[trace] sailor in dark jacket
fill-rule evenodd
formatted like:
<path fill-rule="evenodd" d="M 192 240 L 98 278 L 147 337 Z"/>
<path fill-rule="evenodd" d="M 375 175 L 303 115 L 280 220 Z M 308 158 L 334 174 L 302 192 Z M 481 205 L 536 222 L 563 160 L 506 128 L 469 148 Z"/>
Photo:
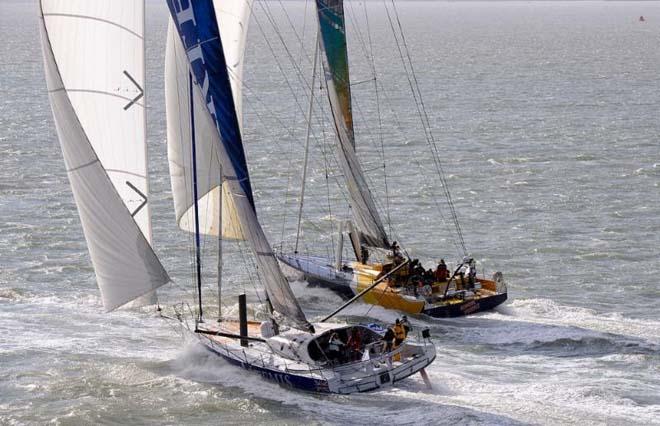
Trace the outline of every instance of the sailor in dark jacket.
<path fill-rule="evenodd" d="M 385 342 L 385 347 L 384 352 L 387 353 L 392 351 L 393 349 L 393 345 L 395 337 L 395 335 L 394 331 L 392 327 L 388 327 L 388 328 L 384 335 L 382 340 Z"/>

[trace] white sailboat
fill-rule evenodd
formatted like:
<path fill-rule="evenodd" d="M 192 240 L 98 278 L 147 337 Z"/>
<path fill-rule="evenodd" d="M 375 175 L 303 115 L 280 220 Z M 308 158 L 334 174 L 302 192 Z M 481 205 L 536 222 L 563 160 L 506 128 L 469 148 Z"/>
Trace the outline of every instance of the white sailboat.
<path fill-rule="evenodd" d="M 255 371 L 270 380 L 304 390 L 337 393 L 363 392 L 387 386 L 422 370 L 435 359 L 435 349 L 426 334 L 420 344 L 407 341 L 394 349 L 383 350 L 381 333 L 369 327 L 321 323 L 312 325 L 307 319 L 283 275 L 257 218 L 241 138 L 238 107 L 234 101 L 239 85 L 230 81 L 229 73 L 240 71 L 249 3 L 236 1 L 234 6 L 219 8 L 218 20 L 211 0 L 187 2 L 168 1 L 171 17 L 167 65 L 168 147 L 177 222 L 182 229 L 195 233 L 197 307 L 178 311 L 178 321 L 209 350 L 236 366 Z M 50 101 L 68 173 L 104 305 L 108 312 L 151 292 L 171 280 L 150 244 L 144 125 L 144 2 L 140 0 L 119 0 L 91 2 L 83 0 L 44 0 L 40 1 L 42 43 Z M 202 233 L 246 240 L 252 249 L 272 312 L 271 320 L 261 322 L 248 321 L 244 307 L 238 320 L 204 321 L 201 287 L 200 240 Z M 200 200 L 218 206 L 216 212 L 201 213 Z M 348 344 L 352 337 L 354 345 L 350 349 L 334 350 L 333 345 Z M 225 38 L 232 47 L 222 48 Z"/>
<path fill-rule="evenodd" d="M 193 333 L 206 348 L 234 364 L 259 373 L 265 378 L 300 389 L 320 392 L 343 393 L 363 392 L 387 386 L 424 369 L 435 357 L 435 349 L 426 335 L 420 343 L 406 341 L 397 348 L 382 350 L 382 335 L 368 327 L 357 325 L 312 324 L 307 320 L 278 264 L 277 260 L 258 221 L 242 141 L 238 108 L 233 99 L 240 97 L 242 55 L 250 4 L 240 0 L 235 8 L 224 6 L 216 21 L 213 1 L 189 2 L 187 7 L 168 1 L 172 18 L 168 39 L 166 78 L 170 170 L 179 227 L 194 232 L 197 243 L 197 266 L 198 303 Z M 239 299 L 239 321 L 223 318 L 219 321 L 204 321 L 199 264 L 199 237 L 201 233 L 218 236 L 220 245 L 224 238 L 246 240 L 252 249 L 272 314 L 271 319 L 263 322 L 247 321 L 244 296 Z M 358 344 L 338 351 L 338 345 L 350 345 L 351 339 Z M 212 208 L 199 209 L 201 202 L 213 204 Z M 223 31 L 226 20 L 234 20 L 243 20 L 227 25 Z M 222 40 L 227 40 L 232 47 L 226 49 Z"/>
<path fill-rule="evenodd" d="M 494 280 L 476 276 L 476 266 L 463 246 L 463 259 L 453 274 L 445 269 L 434 275 L 421 268 L 417 260 L 404 257 L 386 231 L 356 152 L 355 143 L 344 8 L 344 0 L 316 0 L 319 34 L 319 47 L 324 76 L 324 82 L 335 131 L 336 158 L 345 183 L 344 188 L 348 196 L 352 220 L 340 226 L 336 259 L 300 254 L 298 250 L 305 181 L 304 171 L 300 200 L 296 241 L 294 253 L 279 253 L 278 258 L 287 265 L 303 273 L 307 280 L 335 289 L 342 294 L 360 295 L 365 302 L 413 314 L 425 314 L 435 317 L 449 317 L 465 315 L 490 309 L 504 302 L 507 297 L 507 290 L 500 272 Z M 356 261 L 342 260 L 343 232 L 348 232 Z M 446 183 L 442 182 L 443 187 L 461 243 L 462 235 Z M 369 261 L 369 251 L 384 253 L 379 261 Z M 405 261 L 410 263 L 396 274 L 389 273 Z M 414 93 L 416 100 L 421 97 L 421 93 Z M 305 158 L 304 168 L 308 167 Z"/>

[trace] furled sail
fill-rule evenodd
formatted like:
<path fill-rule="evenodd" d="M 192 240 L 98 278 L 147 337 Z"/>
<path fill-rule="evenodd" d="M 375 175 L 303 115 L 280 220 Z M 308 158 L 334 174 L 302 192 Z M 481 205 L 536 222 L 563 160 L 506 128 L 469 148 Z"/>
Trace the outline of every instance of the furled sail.
<path fill-rule="evenodd" d="M 190 92 L 187 88 L 189 68 L 185 51 L 174 26 L 170 21 L 167 38 L 166 55 L 166 84 L 165 88 L 167 109 L 168 151 L 171 181 L 177 222 L 180 228 L 189 232 L 194 232 L 193 195 L 189 188 L 192 180 L 190 140 L 191 133 L 189 107 L 188 109 Z M 216 151 L 219 145 L 219 135 L 212 122 L 199 120 L 194 124 L 199 158 L 210 160 L 198 162 L 197 166 L 200 228 L 200 233 L 208 235 L 219 235 L 219 220 L 222 216 L 222 236 L 227 239 L 244 239 L 240 232 L 233 200 L 229 197 L 227 182 L 223 186 L 222 215 L 219 214 L 219 203 L 221 171 Z M 233 94 L 236 102 L 238 121 L 240 127 L 242 114 L 242 74 L 245 40 L 253 0 L 215 0 L 215 7 Z M 194 107 L 197 116 L 206 109 L 204 98 L 194 99 Z"/>
<path fill-rule="evenodd" d="M 339 162 L 346 180 L 354 221 L 360 232 L 363 243 L 373 247 L 389 248 L 388 239 L 373 198 L 356 154 L 351 106 L 351 98 L 343 0 L 316 0 L 320 34 L 320 41 L 327 92 L 333 116 L 337 137 Z"/>
<path fill-rule="evenodd" d="M 193 0 L 186 2 L 167 0 L 173 21 L 189 62 L 189 68 L 195 80 L 194 95 L 203 99 L 206 107 L 202 114 L 195 114 L 196 121 L 204 121 L 213 126 L 220 137 L 216 151 L 228 190 L 237 214 L 238 223 L 243 234 L 249 242 L 256 256 L 258 268 L 263 279 L 268 297 L 274 309 L 296 324 L 301 329 L 312 330 L 279 266 L 265 235 L 257 219 L 233 96 L 221 38 L 211 0 Z"/>
<path fill-rule="evenodd" d="M 105 308 L 110 311 L 152 291 L 168 282 L 169 278 L 149 243 L 151 236 L 147 183 L 144 102 L 144 6 L 141 0 L 86 1 L 82 0 L 41 0 L 41 37 L 50 102 L 69 178 Z"/>

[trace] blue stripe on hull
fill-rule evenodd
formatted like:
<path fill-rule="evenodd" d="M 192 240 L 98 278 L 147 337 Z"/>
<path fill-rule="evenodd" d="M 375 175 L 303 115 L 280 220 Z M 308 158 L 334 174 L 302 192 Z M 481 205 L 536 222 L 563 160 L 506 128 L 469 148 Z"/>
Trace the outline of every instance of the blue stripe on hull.
<path fill-rule="evenodd" d="M 249 364 L 228 356 L 210 347 L 202 342 L 203 346 L 209 351 L 221 357 L 230 363 L 249 371 L 253 371 L 258 373 L 264 378 L 275 383 L 293 388 L 311 392 L 330 393 L 327 381 L 306 377 L 269 369 Z"/>
<path fill-rule="evenodd" d="M 425 364 L 421 368 L 428 366 L 436 359 L 435 354 L 430 361 L 426 362 L 426 359 L 420 359 L 417 363 L 412 366 L 410 371 L 406 371 L 395 374 L 391 378 L 391 382 L 387 381 L 380 382 L 364 383 L 362 388 L 359 384 L 345 386 L 342 391 L 341 387 L 333 392 L 330 388 L 328 381 L 301 376 L 257 366 L 249 364 L 228 356 L 216 350 L 200 341 L 207 350 L 221 357 L 231 364 L 242 368 L 248 371 L 253 371 L 258 373 L 264 378 L 270 381 L 284 386 L 310 392 L 323 393 L 354 393 L 348 392 L 351 388 L 360 393 L 372 391 L 398 382 L 418 372 L 420 368 L 419 363 Z"/>
<path fill-rule="evenodd" d="M 459 317 L 489 310 L 494 308 L 507 300 L 507 293 L 502 293 L 476 300 L 469 300 L 462 303 L 449 305 L 439 306 L 424 310 L 421 313 L 437 318 Z"/>

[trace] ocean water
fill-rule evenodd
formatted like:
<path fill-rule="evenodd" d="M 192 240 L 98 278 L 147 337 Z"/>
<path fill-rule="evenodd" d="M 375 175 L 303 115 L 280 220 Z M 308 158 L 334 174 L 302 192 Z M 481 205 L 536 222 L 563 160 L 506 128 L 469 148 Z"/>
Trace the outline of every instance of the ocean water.
<path fill-rule="evenodd" d="M 47 97 L 40 49 L 36 1 L 4 1 L 0 5 L 0 310 L 0 424 L 490 424 L 660 424 L 660 89 L 660 4 L 652 2 L 399 2 L 397 8 L 468 248 L 488 274 L 500 269 L 509 283 L 510 301 L 495 311 L 458 319 L 412 318 L 414 327 L 430 326 L 439 356 L 428 372 L 436 388 L 428 391 L 417 376 L 383 392 L 349 396 L 317 396 L 285 389 L 227 365 L 185 340 L 149 307 L 104 313 L 59 149 Z M 456 240 L 434 169 L 382 2 L 350 2 L 347 11 L 358 151 L 392 233 L 412 255 L 428 261 L 457 259 Z M 297 67 L 309 82 L 314 31 L 313 2 L 256 2 L 245 64 L 245 141 L 260 218 L 273 244 L 290 247 L 295 237 L 296 199 L 300 181 L 307 98 Z M 148 132 L 155 250 L 176 283 L 159 291 L 163 307 L 192 298 L 190 238 L 175 227 L 167 169 L 163 83 L 164 40 L 167 21 L 165 2 L 148 1 Z M 315 115 L 303 229 L 303 251 L 322 255 L 332 252 L 332 220 L 349 216 L 331 151 L 332 136 L 322 92 Z M 243 245 L 225 244 L 225 310 L 234 310 L 233 298 L 243 290 L 254 295 L 254 273 Z M 333 293 L 298 282 L 292 285 L 309 317 L 318 317 L 342 301 Z M 397 313 L 357 303 L 346 311 L 351 320 L 393 321 Z M 214 240 L 205 241 L 206 304 L 213 310 Z M 370 51 L 378 74 L 380 103 L 375 103 Z"/>

